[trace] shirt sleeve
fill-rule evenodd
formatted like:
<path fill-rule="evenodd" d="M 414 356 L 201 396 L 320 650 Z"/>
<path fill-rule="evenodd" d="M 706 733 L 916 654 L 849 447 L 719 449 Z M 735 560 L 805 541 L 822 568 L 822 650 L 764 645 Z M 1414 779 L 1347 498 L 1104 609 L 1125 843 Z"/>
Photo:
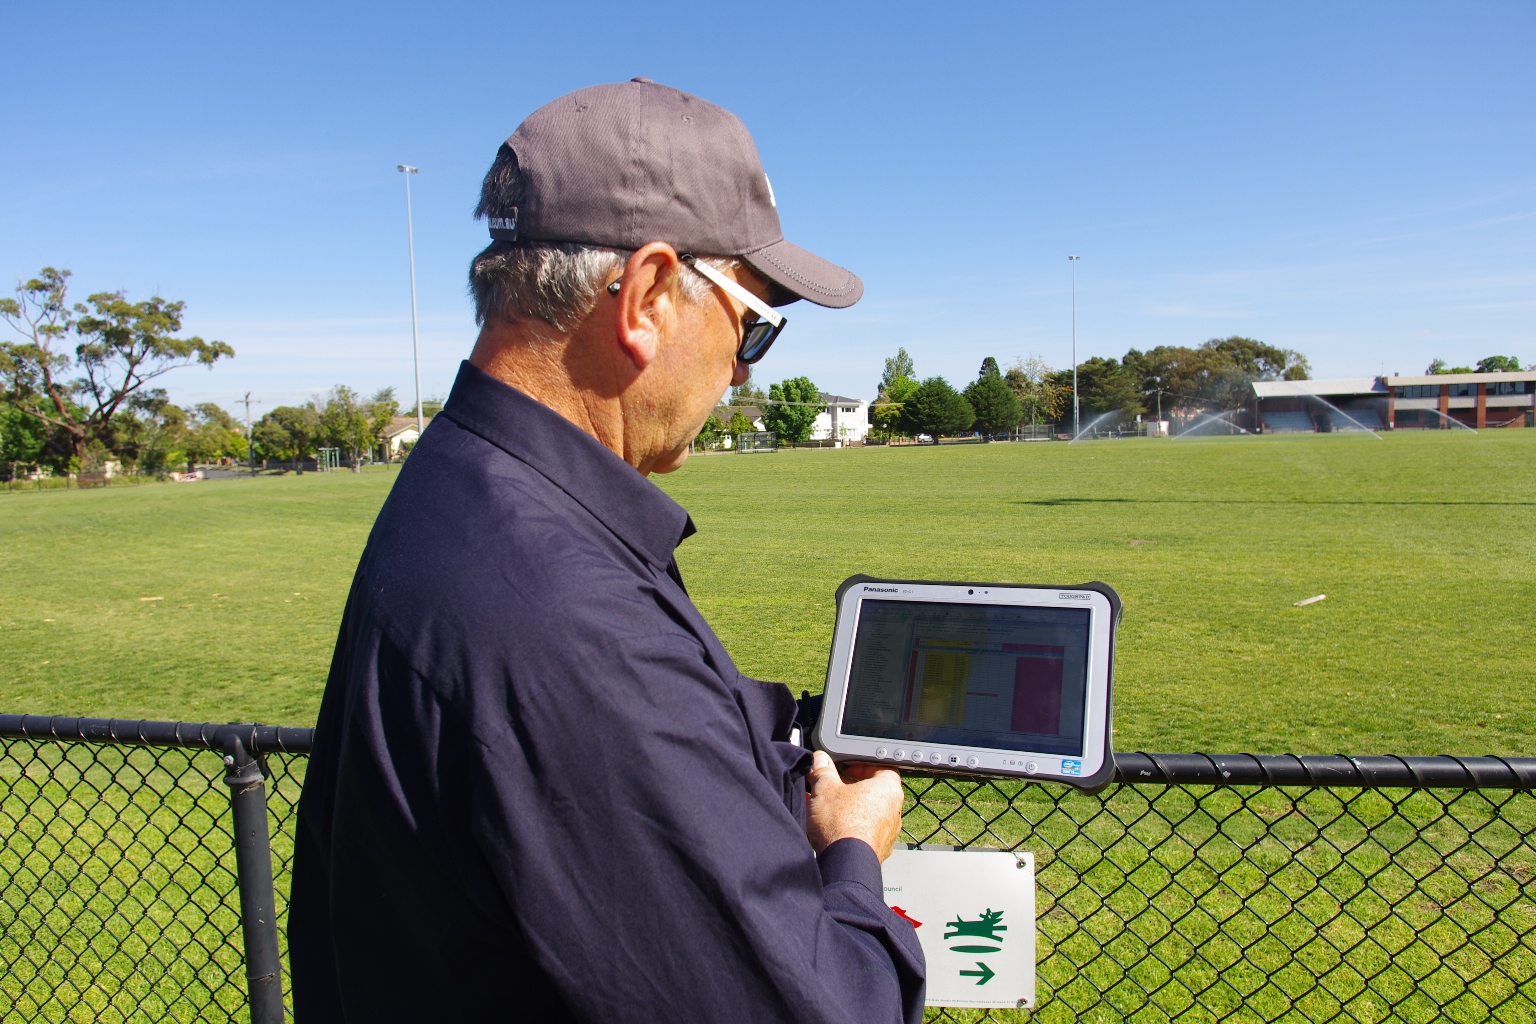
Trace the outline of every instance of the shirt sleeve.
<path fill-rule="evenodd" d="M 515 686 L 501 715 L 474 714 L 478 777 L 473 781 L 471 833 L 531 954 L 581 1019 L 611 1021 L 914 1023 L 922 1018 L 924 966 L 916 935 L 883 901 L 880 864 L 868 844 L 842 839 L 815 858 L 779 787 L 765 777 L 747 718 L 697 642 L 687 635 L 663 634 L 585 650 L 566 678 Z"/>

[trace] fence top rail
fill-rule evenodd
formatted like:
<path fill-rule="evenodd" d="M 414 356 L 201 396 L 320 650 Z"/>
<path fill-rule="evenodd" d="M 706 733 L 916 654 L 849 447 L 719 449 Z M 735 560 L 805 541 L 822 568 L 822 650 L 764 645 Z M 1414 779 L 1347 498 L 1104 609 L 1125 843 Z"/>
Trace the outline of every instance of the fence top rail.
<path fill-rule="evenodd" d="M 1339 755 L 1165 754 L 1116 752 L 1116 782 L 1128 784 L 1174 784 L 1292 786 L 1359 788 L 1387 788 L 1536 789 L 1536 757 L 1458 756 Z"/>
<path fill-rule="evenodd" d="M 1517 757 L 1293 755 L 1117 752 L 1115 782 L 1134 785 L 1235 785 L 1381 788 L 1536 789 L 1536 757 Z M 187 747 L 223 750 L 228 737 L 236 736 L 251 753 L 311 753 L 314 729 L 245 723 L 220 724 L 8 714 L 0 714 L 0 738 Z"/>
<path fill-rule="evenodd" d="M 245 723 L 220 724 L 9 714 L 0 714 L 0 737 L 99 743 L 202 748 L 223 751 L 228 736 L 238 737 L 244 747 L 252 753 L 311 753 L 314 729 Z"/>

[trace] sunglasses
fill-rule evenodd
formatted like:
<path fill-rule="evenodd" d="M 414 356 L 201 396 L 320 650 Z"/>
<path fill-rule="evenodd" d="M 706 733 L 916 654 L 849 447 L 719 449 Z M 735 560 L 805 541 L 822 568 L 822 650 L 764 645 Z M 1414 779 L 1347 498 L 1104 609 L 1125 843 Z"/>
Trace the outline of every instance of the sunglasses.
<path fill-rule="evenodd" d="M 692 254 L 680 254 L 680 260 L 710 281 L 728 295 L 745 305 L 758 318 L 749 320 L 744 316 L 742 320 L 743 335 L 736 354 L 737 361 L 752 364 L 762 359 L 787 324 L 787 319 L 762 300 L 714 268 L 699 260 Z M 617 294 L 621 286 L 621 279 L 608 284 L 607 290 L 611 294 Z"/>

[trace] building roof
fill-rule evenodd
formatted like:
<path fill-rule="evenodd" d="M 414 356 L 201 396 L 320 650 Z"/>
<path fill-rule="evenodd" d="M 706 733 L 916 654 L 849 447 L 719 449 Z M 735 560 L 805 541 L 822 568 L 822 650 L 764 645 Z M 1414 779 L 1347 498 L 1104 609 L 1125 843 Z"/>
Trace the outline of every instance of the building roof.
<path fill-rule="evenodd" d="M 723 422 L 727 422 L 731 419 L 735 412 L 740 411 L 744 417 L 751 421 L 759 420 L 763 415 L 763 410 L 753 405 L 733 405 L 723 404 L 716 407 L 715 413 Z"/>
<path fill-rule="evenodd" d="M 1252 385 L 1256 398 L 1267 398 L 1376 394 L 1385 394 L 1387 386 L 1380 377 L 1352 378 L 1286 381 L 1255 381 Z"/>
<path fill-rule="evenodd" d="M 397 416 L 392 418 L 389 425 L 382 434 L 386 438 L 391 439 L 408 431 L 415 431 L 417 427 L 417 421 L 414 415 L 410 416 Z M 432 417 L 424 417 L 424 425 L 431 422 Z"/>
<path fill-rule="evenodd" d="M 852 405 L 867 404 L 867 400 L 858 398 L 834 395 L 826 393 L 820 393 L 819 397 L 825 403 L 829 405 L 842 405 L 847 404 Z"/>
<path fill-rule="evenodd" d="M 1504 381 L 1536 381 L 1536 371 L 1527 371 L 1515 372 L 1473 373 L 1397 376 L 1386 377 L 1387 385 L 1395 387 L 1421 385 L 1475 383 L 1492 383 Z"/>

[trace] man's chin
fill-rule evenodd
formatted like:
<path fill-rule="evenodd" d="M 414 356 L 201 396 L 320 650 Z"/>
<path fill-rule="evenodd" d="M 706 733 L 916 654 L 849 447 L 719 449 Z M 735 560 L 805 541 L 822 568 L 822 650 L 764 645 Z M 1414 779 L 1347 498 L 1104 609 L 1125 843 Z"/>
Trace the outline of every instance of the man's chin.
<path fill-rule="evenodd" d="M 651 468 L 651 472 L 655 474 L 665 474 L 673 472 L 680 468 L 687 461 L 692 446 L 685 446 L 678 451 L 666 455 L 659 459 Z"/>

